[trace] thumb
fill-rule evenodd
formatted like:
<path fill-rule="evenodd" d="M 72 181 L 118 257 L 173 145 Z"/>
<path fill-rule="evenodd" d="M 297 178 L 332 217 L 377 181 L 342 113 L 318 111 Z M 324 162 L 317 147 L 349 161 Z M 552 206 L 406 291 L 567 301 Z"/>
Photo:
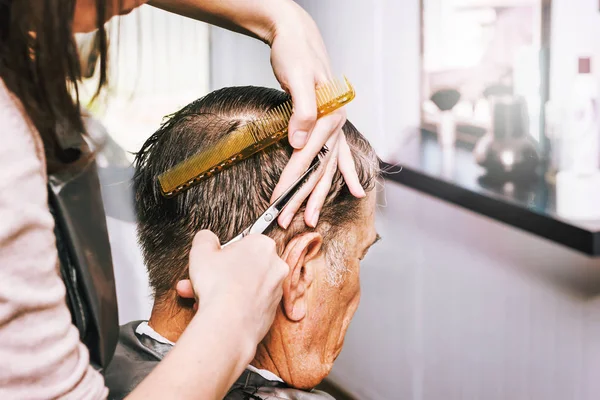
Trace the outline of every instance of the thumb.
<path fill-rule="evenodd" d="M 217 251 L 221 249 L 221 245 L 217 236 L 212 232 L 208 230 L 204 230 L 197 232 L 193 239 L 192 246 L 190 253 L 192 254 L 199 253 L 208 253 Z"/>
<path fill-rule="evenodd" d="M 188 278 L 184 280 L 180 280 L 176 286 L 176 291 L 177 295 L 183 299 L 193 299 L 194 301 L 192 308 L 194 312 L 198 312 L 198 299 L 195 298 L 195 293 L 191 282 Z"/>
<path fill-rule="evenodd" d="M 193 287 L 191 281 L 188 279 L 184 279 L 186 280 L 182 280 L 177 283 L 176 288 L 177 295 L 181 297 L 181 298 L 192 299 L 195 297 Z"/>
<path fill-rule="evenodd" d="M 288 128 L 289 141 L 292 146 L 297 149 L 303 148 L 307 142 L 310 134 L 316 121 L 317 115 L 317 108 L 315 82 L 312 77 L 306 76 L 304 77 L 299 77 L 289 82 L 287 86 L 292 98 L 293 104 L 293 111 Z"/>

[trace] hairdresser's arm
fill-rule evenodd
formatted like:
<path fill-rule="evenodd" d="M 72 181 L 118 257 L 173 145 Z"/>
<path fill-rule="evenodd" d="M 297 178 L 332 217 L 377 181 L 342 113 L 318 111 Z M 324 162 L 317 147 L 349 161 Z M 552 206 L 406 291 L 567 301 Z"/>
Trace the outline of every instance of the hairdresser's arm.
<path fill-rule="evenodd" d="M 329 157 L 320 179 L 309 182 L 280 216 L 279 223 L 286 227 L 304 199 L 310 195 L 305 212 L 305 220 L 308 225 L 316 225 L 320 210 L 328 193 L 335 171 L 339 168 L 351 192 L 359 198 L 365 195 L 357 176 L 353 159 L 341 129 L 346 119 L 345 110 L 340 110 L 316 121 L 316 105 L 315 86 L 331 79 L 330 62 L 320 32 L 311 17 L 292 0 L 150 0 L 151 5 L 260 39 L 271 47 L 271 63 L 276 77 L 284 90 L 291 94 L 294 104 L 294 113 L 289 125 L 289 142 L 296 149 L 272 196 L 277 196 L 290 186 L 307 168 L 324 144 L 330 148 Z"/>
<path fill-rule="evenodd" d="M 172 350 L 127 398 L 128 400 L 141 399 L 222 399 L 232 384 L 242 373 L 244 369 L 251 361 L 254 354 L 248 339 L 239 334 L 246 329 L 236 317 L 235 312 L 216 308 L 198 311 Z"/>
<path fill-rule="evenodd" d="M 147 4 L 172 12 L 253 37 L 261 40 L 271 45 L 275 32 L 275 20 L 282 17 L 284 13 L 289 13 L 288 0 L 164 0 L 149 0 Z"/>
<path fill-rule="evenodd" d="M 287 264 L 278 257 L 274 240 L 262 235 L 252 235 L 222 250 L 216 236 L 207 230 L 196 234 L 190 254 L 190 280 L 180 282 L 177 288 L 178 295 L 189 298 L 195 294 L 200 309 L 167 356 L 136 389 L 128 398 L 135 399 L 222 399 L 230 387 L 252 360 L 257 346 L 269 329 L 282 295 L 282 283 L 289 271 Z"/>

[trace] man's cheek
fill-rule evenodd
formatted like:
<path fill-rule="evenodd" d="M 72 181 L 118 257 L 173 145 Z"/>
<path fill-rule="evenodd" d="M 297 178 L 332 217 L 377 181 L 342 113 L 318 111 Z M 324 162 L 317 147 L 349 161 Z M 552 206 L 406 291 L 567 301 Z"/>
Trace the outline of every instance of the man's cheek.
<path fill-rule="evenodd" d="M 351 281 L 345 282 L 347 283 L 344 289 L 343 297 L 345 300 L 344 302 L 345 306 L 352 315 L 356 310 L 360 301 L 361 293 L 360 283 L 359 279 L 352 279 Z"/>

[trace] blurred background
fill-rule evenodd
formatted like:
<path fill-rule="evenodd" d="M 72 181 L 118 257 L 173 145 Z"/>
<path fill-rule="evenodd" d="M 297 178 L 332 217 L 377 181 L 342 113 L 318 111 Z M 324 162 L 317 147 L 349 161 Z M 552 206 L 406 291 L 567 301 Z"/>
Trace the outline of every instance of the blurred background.
<path fill-rule="evenodd" d="M 316 20 L 325 40 L 336 75 L 346 74 L 357 90 L 357 98 L 348 107 L 348 117 L 375 146 L 387 171 L 379 192 L 378 229 L 383 239 L 362 263 L 362 301 L 347 336 L 345 346 L 328 380 L 352 399 L 500 399 L 593 400 L 600 398 L 600 112 L 600 3 L 595 0 L 404 0 L 340 1 L 297 0 Z M 110 108 L 104 98 L 88 105 L 90 129 L 109 138 L 98 160 L 116 272 L 121 323 L 149 317 L 150 295 L 135 236 L 135 220 L 131 205 L 131 162 L 135 151 L 157 129 L 163 117 L 216 88 L 235 85 L 278 86 L 269 65 L 269 47 L 255 40 L 144 6 L 129 15 L 110 22 L 111 62 Z M 90 77 L 85 81 L 84 105 L 92 98 L 94 83 L 93 54 L 89 55 Z M 83 55 L 93 36 L 79 36 Z"/>

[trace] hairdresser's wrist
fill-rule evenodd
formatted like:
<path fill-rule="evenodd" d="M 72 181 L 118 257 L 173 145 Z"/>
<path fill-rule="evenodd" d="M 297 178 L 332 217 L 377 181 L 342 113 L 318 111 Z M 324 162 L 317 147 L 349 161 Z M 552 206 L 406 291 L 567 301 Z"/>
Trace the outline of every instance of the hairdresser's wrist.
<path fill-rule="evenodd" d="M 193 318 L 197 325 L 212 326 L 214 330 L 223 341 L 228 343 L 228 348 L 230 355 L 234 360 L 238 360 L 237 365 L 242 367 L 242 370 L 251 362 L 255 354 L 258 342 L 263 339 L 257 337 L 249 323 L 247 316 L 232 304 L 221 303 L 212 305 L 203 304 Z"/>
<path fill-rule="evenodd" d="M 307 24 L 314 25 L 314 21 L 306 11 L 292 0 L 277 0 L 277 5 L 272 8 L 265 18 L 266 23 L 262 28 L 262 32 L 256 34 L 267 44 L 271 46 L 276 38 L 284 35 L 289 32 L 295 32 L 302 31 L 306 29 Z"/>

